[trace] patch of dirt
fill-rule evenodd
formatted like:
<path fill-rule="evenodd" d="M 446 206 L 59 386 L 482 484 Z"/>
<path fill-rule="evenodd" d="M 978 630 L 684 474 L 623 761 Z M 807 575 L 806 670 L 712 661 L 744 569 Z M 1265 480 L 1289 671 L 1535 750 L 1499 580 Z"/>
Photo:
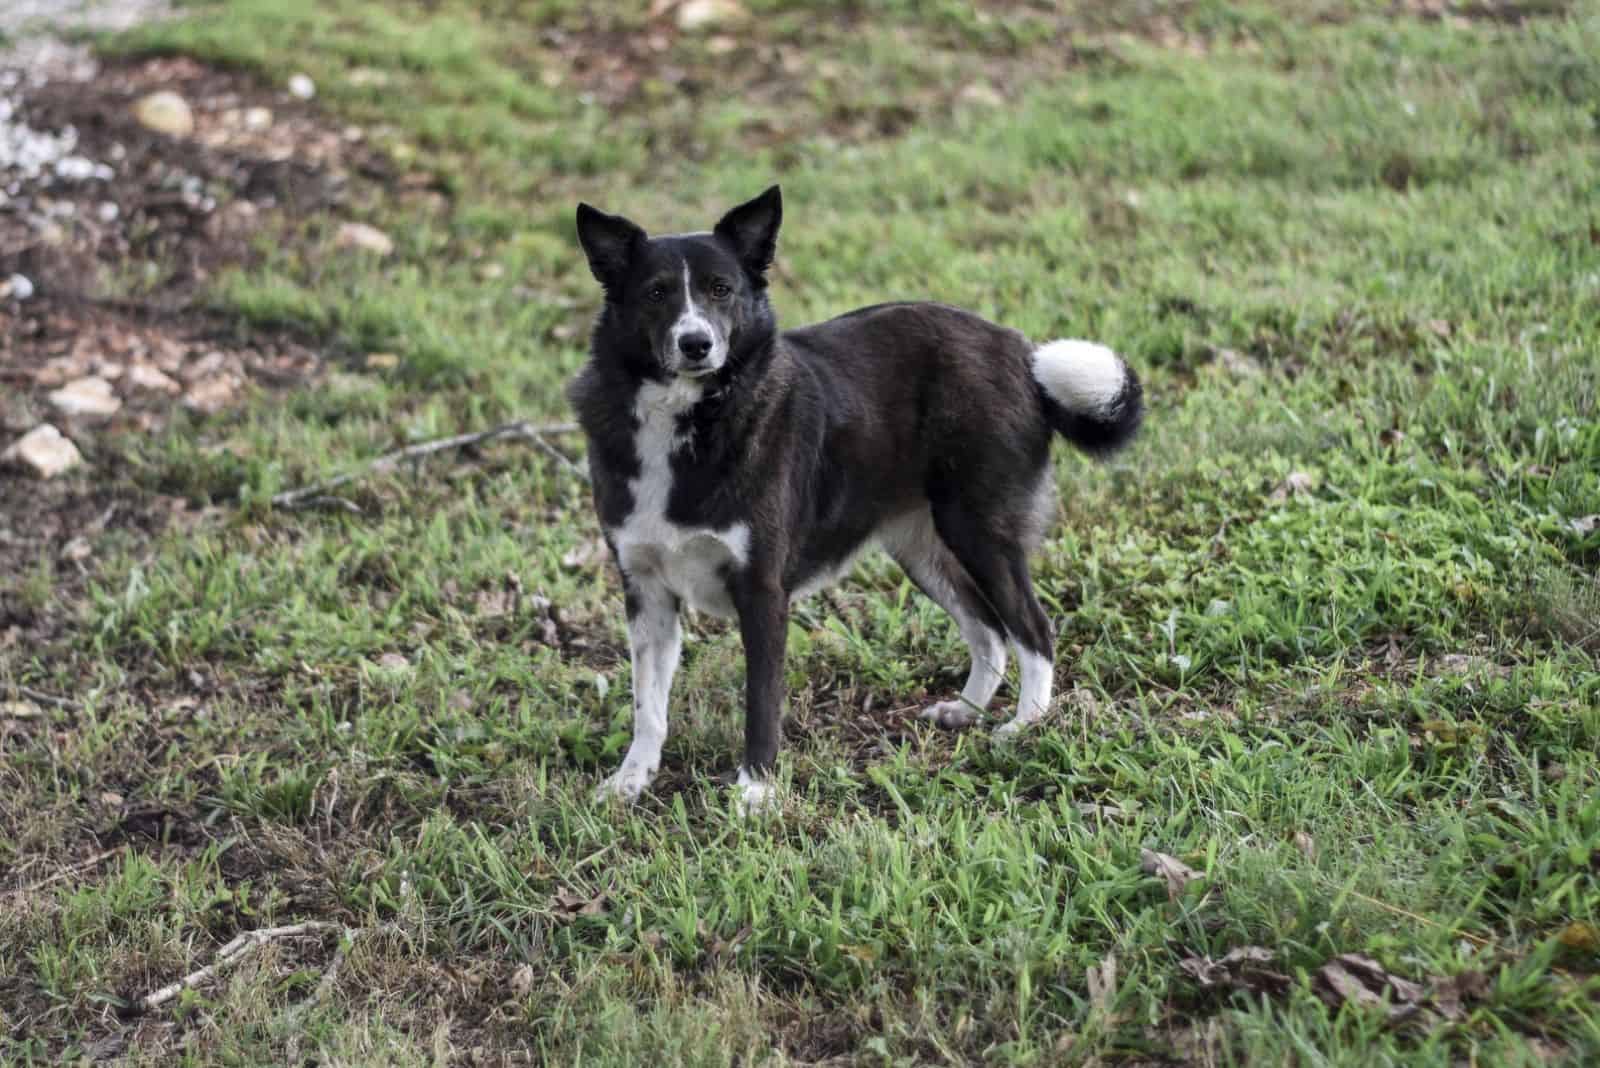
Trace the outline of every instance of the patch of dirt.
<path fill-rule="evenodd" d="M 36 483 L 10 471 L 0 473 L 0 662 L 22 662 L 28 654 L 41 655 L 76 624 L 75 609 L 94 573 L 94 563 L 108 539 L 150 541 L 188 506 L 181 500 L 144 494 L 122 484 L 97 485 L 70 478 Z"/>
<path fill-rule="evenodd" d="M 196 307 L 196 297 L 220 269 L 252 261 L 267 234 L 280 241 L 289 221 L 341 211 L 391 178 L 391 167 L 359 128 L 330 125 L 307 101 L 185 58 L 157 58 L 100 65 L 81 50 L 44 41 L 49 47 L 9 55 L 43 58 L 7 68 L 0 55 L 0 450 L 47 421 L 76 445 L 86 466 L 51 480 L 37 480 L 16 466 L 0 469 L 0 660 L 46 647 L 68 630 L 104 540 L 148 541 L 177 518 L 194 519 L 183 502 L 138 491 L 119 461 L 115 437 L 157 431 L 180 411 L 212 416 L 243 401 L 251 384 L 275 388 L 304 382 L 321 371 L 321 357 L 300 338 L 249 332 Z M 147 128 L 135 114 L 136 103 L 157 92 L 175 94 L 187 105 L 190 132 L 176 137 Z M 95 393 L 94 412 L 85 411 L 61 391 Z"/>
<path fill-rule="evenodd" d="M 116 65 L 91 73 L 75 68 L 62 78 L 37 84 L 15 72 L 1 82 L 18 149 L 0 163 L 0 271 L 28 276 L 39 300 L 99 299 L 117 291 L 131 261 L 138 261 L 147 277 L 133 279 L 149 303 L 168 308 L 181 306 L 219 267 L 251 258 L 250 241 L 275 212 L 298 217 L 347 205 L 356 178 L 387 179 L 392 170 L 359 128 L 333 129 L 303 101 L 185 58 L 156 58 Z M 156 92 L 174 93 L 185 102 L 193 131 L 180 137 L 156 132 L 135 118 L 135 103 Z"/>

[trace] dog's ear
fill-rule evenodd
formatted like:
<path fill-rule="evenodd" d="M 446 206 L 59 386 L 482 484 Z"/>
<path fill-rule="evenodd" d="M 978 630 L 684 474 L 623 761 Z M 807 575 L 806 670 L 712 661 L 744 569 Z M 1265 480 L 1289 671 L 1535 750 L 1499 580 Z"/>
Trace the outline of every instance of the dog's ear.
<path fill-rule="evenodd" d="M 778 232 L 782 221 L 782 200 L 779 186 L 774 185 L 757 197 L 730 210 L 715 226 L 715 235 L 731 244 L 743 265 L 753 278 L 761 280 L 774 259 Z"/>
<path fill-rule="evenodd" d="M 608 292 L 614 291 L 625 278 L 633 258 L 646 239 L 645 231 L 623 216 L 604 213 L 585 203 L 579 203 L 576 215 L 578 236 L 594 276 Z"/>

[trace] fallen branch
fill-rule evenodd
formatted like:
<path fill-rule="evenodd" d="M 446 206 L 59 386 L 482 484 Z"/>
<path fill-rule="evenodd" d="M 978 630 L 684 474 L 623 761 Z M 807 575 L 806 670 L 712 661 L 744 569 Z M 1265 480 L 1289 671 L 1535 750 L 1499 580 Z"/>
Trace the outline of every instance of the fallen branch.
<path fill-rule="evenodd" d="M 238 961 L 272 940 L 309 934 L 343 930 L 339 924 L 320 921 L 308 921 L 299 924 L 263 929 L 242 933 L 221 948 L 214 963 L 195 971 L 168 985 L 139 999 L 138 1006 L 142 1011 L 151 1011 L 176 998 L 182 991 L 214 977 L 224 968 Z"/>
<path fill-rule="evenodd" d="M 45 878 L 29 885 L 4 891 L 6 895 L 24 895 L 29 894 L 74 875 L 95 867 L 107 859 L 122 852 L 127 846 L 120 845 L 96 854 L 87 859 L 68 866 Z"/>
<path fill-rule="evenodd" d="M 10 687 L 17 694 L 24 698 L 40 703 L 75 711 L 80 707 L 77 703 L 67 698 L 56 696 L 19 685 Z"/>
<path fill-rule="evenodd" d="M 391 471 L 403 461 L 418 459 L 435 453 L 504 438 L 510 438 L 529 442 L 586 481 L 586 472 L 544 439 L 546 435 L 570 434 L 580 429 L 575 423 L 548 424 L 541 426 L 521 420 L 481 431 L 425 441 L 380 456 L 358 469 L 313 486 L 277 493 L 269 502 L 275 507 L 289 509 L 328 504 L 359 512 L 359 508 L 347 500 L 331 495 L 329 491 L 371 475 Z"/>

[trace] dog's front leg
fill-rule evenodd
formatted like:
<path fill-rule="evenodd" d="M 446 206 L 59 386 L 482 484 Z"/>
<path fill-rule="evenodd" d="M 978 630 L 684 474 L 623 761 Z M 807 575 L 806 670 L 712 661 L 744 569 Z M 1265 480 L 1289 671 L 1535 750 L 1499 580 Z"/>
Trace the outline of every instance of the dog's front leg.
<path fill-rule="evenodd" d="M 748 573 L 734 580 L 735 596 L 746 659 L 747 676 L 746 733 L 745 759 L 739 771 L 740 809 L 748 812 L 764 807 L 772 798 L 771 778 L 780 742 L 784 660 L 788 620 L 788 595 L 776 577 Z"/>
<path fill-rule="evenodd" d="M 667 730 L 668 695 L 682 648 L 678 598 L 656 578 L 624 576 L 632 668 L 634 735 L 621 767 L 597 788 L 597 801 L 614 796 L 631 802 L 648 786 L 658 770 Z"/>

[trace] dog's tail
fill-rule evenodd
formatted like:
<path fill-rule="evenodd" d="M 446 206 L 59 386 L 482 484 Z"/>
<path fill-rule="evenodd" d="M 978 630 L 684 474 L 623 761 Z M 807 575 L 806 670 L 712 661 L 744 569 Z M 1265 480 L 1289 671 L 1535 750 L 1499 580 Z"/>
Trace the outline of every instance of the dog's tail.
<path fill-rule="evenodd" d="M 1051 427 L 1080 449 L 1097 456 L 1106 456 L 1127 443 L 1136 434 L 1143 417 L 1142 387 L 1135 373 L 1108 347 L 1084 340 L 1054 340 L 1035 349 L 1032 354 L 1032 374 L 1037 383 L 1046 419 Z"/>

